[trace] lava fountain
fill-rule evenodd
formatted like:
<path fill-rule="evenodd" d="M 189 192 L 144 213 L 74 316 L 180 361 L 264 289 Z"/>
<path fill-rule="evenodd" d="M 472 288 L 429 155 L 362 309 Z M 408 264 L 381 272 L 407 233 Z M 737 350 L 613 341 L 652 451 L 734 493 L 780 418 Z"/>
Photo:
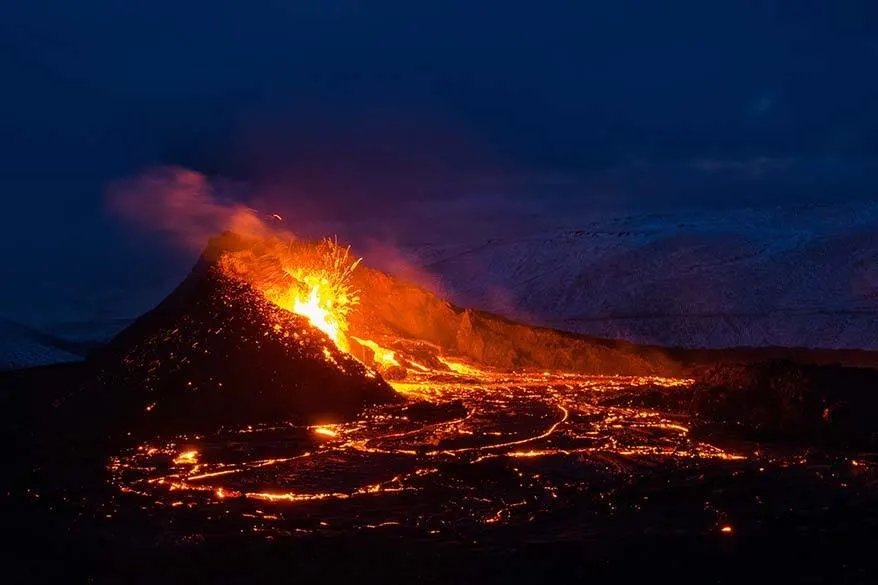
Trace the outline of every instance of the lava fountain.
<path fill-rule="evenodd" d="M 311 325 L 326 334 L 341 351 L 349 353 L 367 365 L 382 368 L 399 365 L 395 351 L 382 346 L 375 340 L 349 335 L 349 318 L 352 312 L 361 302 L 359 291 L 351 284 L 352 276 L 363 259 L 352 255 L 350 246 L 341 245 L 336 238 L 327 238 L 315 243 L 290 239 L 286 241 L 278 235 L 249 240 L 243 249 L 226 251 L 220 256 L 219 265 L 227 276 L 245 282 L 264 295 L 267 300 L 278 307 L 307 318 Z M 362 351 L 353 351 L 355 346 Z"/>
<path fill-rule="evenodd" d="M 349 351 L 349 344 L 346 336 L 348 313 L 359 301 L 357 292 L 350 287 L 350 275 L 362 260 L 351 258 L 350 247 L 341 246 L 336 239 L 326 239 L 315 245 L 302 244 L 292 240 L 285 244 L 280 238 L 275 237 L 254 243 L 254 246 L 243 250 L 225 253 L 220 259 L 220 265 L 227 275 L 243 280 L 265 295 L 267 299 L 279 307 L 306 317 L 311 324 L 328 335 L 340 350 Z"/>

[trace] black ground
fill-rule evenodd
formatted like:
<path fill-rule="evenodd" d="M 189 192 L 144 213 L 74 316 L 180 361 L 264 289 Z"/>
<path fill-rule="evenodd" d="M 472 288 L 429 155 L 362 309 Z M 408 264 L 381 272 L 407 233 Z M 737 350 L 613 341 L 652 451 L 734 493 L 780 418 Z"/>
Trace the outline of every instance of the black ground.
<path fill-rule="evenodd" d="M 251 583 L 255 582 L 328 583 L 419 582 L 432 583 L 541 583 L 574 579 L 621 582 L 668 581 L 679 583 L 871 583 L 878 574 L 878 556 L 874 552 L 878 527 L 874 475 L 864 474 L 842 490 L 813 479 L 813 467 L 758 474 L 752 469 L 714 479 L 709 475 L 683 477 L 669 468 L 659 468 L 614 494 L 614 512 L 596 519 L 594 501 L 586 498 L 531 524 L 479 531 L 450 529 L 437 536 L 419 530 L 349 531 L 316 530 L 283 536 L 252 533 L 250 525 L 232 519 L 202 527 L 200 516 L 148 514 L 136 498 L 109 509 L 101 504 L 119 494 L 107 484 L 103 449 L 69 451 L 63 443 L 64 429 L 54 429 L 55 444 L 40 442 L 56 392 L 82 374 L 75 366 L 61 366 L 0 376 L 3 401 L 4 491 L 0 507 L 7 536 L 1 552 L 8 583 L 76 582 L 105 583 Z M 712 516 L 700 507 L 707 493 L 735 518 L 734 532 L 726 535 L 707 522 Z M 815 462 L 821 478 L 834 477 L 839 468 L 829 453 L 824 464 Z M 468 469 L 468 474 L 495 473 L 490 466 Z M 473 482 L 497 480 L 487 476 L 465 478 Z M 754 495 L 766 503 L 754 507 Z"/>

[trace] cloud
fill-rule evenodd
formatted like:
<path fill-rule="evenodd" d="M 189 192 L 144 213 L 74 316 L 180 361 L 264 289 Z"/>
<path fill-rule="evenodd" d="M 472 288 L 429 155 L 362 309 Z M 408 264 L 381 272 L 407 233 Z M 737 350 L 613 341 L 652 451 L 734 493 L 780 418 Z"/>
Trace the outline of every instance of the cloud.
<path fill-rule="evenodd" d="M 112 214 L 140 230 L 155 234 L 158 238 L 197 254 L 204 249 L 209 239 L 225 231 L 232 231 L 244 236 L 261 238 L 278 237 L 284 240 L 299 239 L 299 234 L 309 237 L 320 238 L 338 235 L 338 228 L 358 237 L 357 252 L 363 254 L 367 264 L 441 295 L 445 292 L 439 279 L 420 266 L 416 257 L 394 244 L 394 231 L 402 228 L 391 221 L 382 223 L 390 229 L 381 233 L 364 232 L 364 227 L 354 222 L 346 224 L 297 223 L 295 235 L 283 217 L 271 212 L 261 213 L 237 200 L 225 192 L 231 190 L 223 181 L 209 178 L 201 173 L 174 165 L 150 170 L 136 177 L 117 182 L 108 191 L 108 205 Z M 372 230 L 375 222 L 366 222 Z M 327 228 L 320 233 L 312 233 L 322 228 Z"/>
<path fill-rule="evenodd" d="M 161 167 L 132 178 L 115 183 L 108 189 L 108 204 L 112 213 L 135 226 L 171 238 L 173 242 L 192 250 L 203 249 L 208 239 L 226 230 L 230 230 L 243 235 L 263 237 L 283 230 L 279 229 L 280 216 L 263 216 L 251 208 L 222 196 L 216 184 L 200 173 L 179 167 Z"/>

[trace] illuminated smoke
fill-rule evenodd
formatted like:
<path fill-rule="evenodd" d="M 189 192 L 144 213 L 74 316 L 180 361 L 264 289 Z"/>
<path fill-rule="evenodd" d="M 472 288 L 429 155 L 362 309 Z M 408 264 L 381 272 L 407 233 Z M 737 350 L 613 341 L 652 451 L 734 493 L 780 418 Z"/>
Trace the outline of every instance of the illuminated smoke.
<path fill-rule="evenodd" d="M 203 249 L 208 239 L 226 230 L 233 231 L 243 236 L 262 237 L 280 232 L 280 216 L 272 215 L 263 218 L 254 210 L 240 203 L 224 199 L 210 180 L 201 173 L 179 167 L 161 167 L 147 172 L 135 178 L 118 182 L 109 189 L 108 200 L 110 210 L 123 219 L 139 227 L 169 236 L 175 243 L 194 251 Z M 275 225 L 266 225 L 269 220 Z"/>

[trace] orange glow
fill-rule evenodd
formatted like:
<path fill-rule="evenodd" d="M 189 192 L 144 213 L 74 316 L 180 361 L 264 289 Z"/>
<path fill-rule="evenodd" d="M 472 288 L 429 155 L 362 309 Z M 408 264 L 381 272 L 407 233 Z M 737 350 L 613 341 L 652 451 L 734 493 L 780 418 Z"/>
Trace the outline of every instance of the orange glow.
<path fill-rule="evenodd" d="M 369 525 L 409 525 L 408 513 L 397 495 L 418 502 L 429 499 L 416 496 L 442 482 L 443 464 L 451 459 L 462 465 L 476 465 L 493 460 L 514 474 L 508 478 L 516 488 L 540 490 L 518 502 L 489 484 L 456 480 L 449 487 L 463 495 L 460 513 L 485 525 L 500 526 L 522 522 L 536 512 L 556 510 L 568 501 L 551 465 L 539 464 L 540 458 L 553 458 L 563 465 L 593 465 L 596 470 L 619 473 L 648 464 L 671 460 L 682 466 L 697 466 L 705 459 L 728 463 L 724 468 L 733 475 L 743 468 L 734 462 L 750 458 L 692 438 L 685 421 L 662 412 L 623 406 L 603 407 L 596 403 L 602 396 L 628 392 L 633 388 L 674 387 L 686 384 L 683 379 L 625 376 L 590 376 L 553 373 L 548 379 L 539 371 L 508 373 L 485 368 L 480 375 L 449 373 L 410 374 L 406 382 L 394 382 L 408 397 L 433 401 L 462 400 L 466 411 L 436 418 L 421 419 L 415 411 L 402 410 L 396 405 L 377 407 L 355 422 L 293 426 L 290 448 L 295 449 L 302 430 L 317 443 L 312 450 L 266 459 L 256 453 L 242 458 L 236 448 L 227 459 L 223 450 L 210 446 L 210 458 L 202 454 L 215 439 L 186 436 L 163 443 L 146 443 L 109 463 L 113 483 L 123 492 L 141 495 L 163 506 L 207 506 L 252 519 L 256 527 L 288 507 L 303 507 L 324 502 L 367 501 L 371 499 L 393 511 Z M 259 442 L 261 432 L 277 442 L 278 426 L 246 426 L 232 430 L 227 444 L 236 445 L 252 436 Z M 724 517 L 707 529 L 731 540 L 738 532 Z M 333 470 L 366 463 L 371 473 L 343 473 L 333 477 Z M 392 472 L 384 463 L 389 457 L 407 464 Z M 315 507 L 303 513 L 323 513 Z M 788 460 L 798 465 L 798 454 Z"/>
<path fill-rule="evenodd" d="M 351 258 L 350 248 L 342 246 L 335 240 L 326 239 L 315 246 L 293 242 L 285 243 L 275 238 L 255 242 L 252 249 L 226 253 L 220 260 L 220 265 L 226 274 L 244 280 L 263 293 L 270 302 L 282 308 L 306 317 L 314 327 L 322 331 L 343 351 L 349 351 L 349 345 L 345 334 L 347 330 L 347 317 L 352 307 L 360 301 L 356 293 L 349 285 L 350 276 L 361 260 Z"/>
<path fill-rule="evenodd" d="M 306 301 L 296 297 L 293 302 L 292 311 L 308 318 L 311 324 L 324 332 L 338 345 L 340 345 L 340 325 L 336 316 L 333 315 L 327 307 L 331 306 L 331 302 L 326 301 L 321 297 L 319 285 L 312 288 Z"/>
<path fill-rule="evenodd" d="M 347 493 L 317 493 L 311 494 L 287 492 L 285 493 L 255 492 L 244 494 L 247 498 L 272 502 L 298 502 L 319 500 L 332 499 L 346 499 L 350 497 Z"/>
<path fill-rule="evenodd" d="M 485 373 L 483 371 L 465 363 L 447 358 L 439 357 L 439 361 L 446 365 L 455 373 L 467 375 L 478 376 Z"/>
<path fill-rule="evenodd" d="M 360 302 L 359 292 L 351 286 L 351 278 L 362 259 L 353 257 L 348 246 L 343 246 L 335 239 L 326 239 L 318 243 L 300 242 L 295 240 L 285 241 L 278 236 L 250 240 L 251 245 L 245 249 L 223 253 L 218 264 L 226 275 L 248 283 L 261 293 L 274 305 L 307 318 L 310 324 L 327 335 L 339 350 L 351 354 L 353 341 L 371 350 L 373 361 L 364 365 L 384 368 L 403 365 L 396 352 L 385 348 L 373 340 L 349 336 L 349 315 Z M 408 359 L 406 363 L 426 373 L 431 369 Z M 281 324 L 276 324 L 274 330 L 278 335 L 291 335 Z M 327 361 L 335 361 L 326 350 L 325 355 Z M 354 352 L 354 358 L 363 360 Z"/>
<path fill-rule="evenodd" d="M 313 430 L 314 433 L 330 437 L 336 437 L 338 433 L 332 429 L 325 427 L 314 427 Z"/>
<path fill-rule="evenodd" d="M 385 349 L 373 341 L 356 337 L 353 337 L 357 342 L 371 349 L 374 353 L 374 358 L 375 362 L 386 366 L 391 365 L 400 365 L 396 358 L 395 352 Z"/>
<path fill-rule="evenodd" d="M 189 450 L 179 453 L 178 455 L 173 461 L 174 464 L 193 464 L 197 462 L 198 452 L 197 450 Z"/>

